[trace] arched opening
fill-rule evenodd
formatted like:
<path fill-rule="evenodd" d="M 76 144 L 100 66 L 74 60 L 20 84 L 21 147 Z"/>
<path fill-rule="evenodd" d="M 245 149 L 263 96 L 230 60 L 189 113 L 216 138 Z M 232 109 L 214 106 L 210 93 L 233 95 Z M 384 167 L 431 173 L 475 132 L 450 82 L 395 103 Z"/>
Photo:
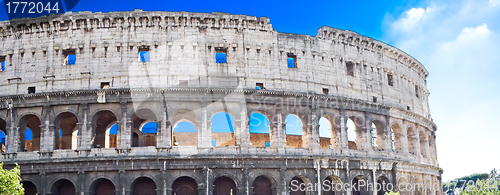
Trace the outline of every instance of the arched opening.
<path fill-rule="evenodd" d="M 70 112 L 66 112 L 59 114 L 55 119 L 56 135 L 58 135 L 54 140 L 54 149 L 76 149 L 77 145 L 77 141 L 78 140 L 73 137 L 78 130 L 77 129 L 78 118 L 72 113 Z"/>
<path fill-rule="evenodd" d="M 94 135 L 93 143 L 92 147 L 95 148 L 101 148 L 106 147 L 106 142 L 111 143 L 113 142 L 116 143 L 116 135 L 112 141 L 110 137 L 106 137 L 106 133 L 115 123 L 116 125 L 117 117 L 110 111 L 104 110 L 106 111 L 100 111 L 95 114 L 92 121 L 93 121 Z"/>
<path fill-rule="evenodd" d="M 384 126 L 382 122 L 377 120 L 373 120 L 371 124 L 371 141 L 373 150 L 378 151 L 384 151 L 386 146 L 385 141 L 386 143 L 386 138 L 385 134 L 386 132 Z"/>
<path fill-rule="evenodd" d="M 402 178 L 398 179 L 398 183 L 397 188 L 398 186 L 398 190 L 400 193 L 400 195 L 410 195 L 411 186 L 407 184 L 409 183 L 408 182 L 404 177 L 400 177 Z"/>
<path fill-rule="evenodd" d="M 149 122 L 145 122 L 140 129 L 141 134 L 142 132 L 143 142 L 143 146 L 156 146 L 156 142 L 157 138 L 156 136 L 158 127 L 157 122 L 151 121 Z"/>
<path fill-rule="evenodd" d="M 0 130 L 0 152 L 5 152 L 6 150 L 6 136 L 3 130 Z"/>
<path fill-rule="evenodd" d="M 196 128 L 191 122 L 187 121 L 181 121 L 176 124 L 173 129 L 173 140 L 174 146 L 197 146 L 198 144 L 198 134 Z"/>
<path fill-rule="evenodd" d="M 117 123 L 116 123 L 111 126 L 111 127 L 106 130 L 105 135 L 105 148 L 116 148 L 117 146 L 117 125 L 118 127 Z"/>
<path fill-rule="evenodd" d="M 388 184 L 390 183 L 388 178 L 384 176 L 381 176 L 377 178 L 377 183 L 380 187 L 381 188 L 377 187 L 376 189 L 377 191 L 377 195 L 383 195 L 387 192 L 389 191 Z"/>
<path fill-rule="evenodd" d="M 194 179 L 190 177 L 182 176 L 184 177 L 177 178 L 174 182 L 172 186 L 172 195 L 197 195 L 198 193 L 198 185 Z"/>
<path fill-rule="evenodd" d="M 347 119 L 346 124 L 347 137 L 348 143 L 348 147 L 349 149 L 358 150 L 363 148 L 362 130 L 360 129 L 358 129 L 358 125 L 355 124 L 361 124 L 362 124 L 361 120 L 355 117 L 351 117 Z M 356 119 L 356 123 L 355 122 Z"/>
<path fill-rule="evenodd" d="M 253 185 L 253 194 L 256 195 L 272 195 L 272 183 L 270 179 L 264 176 L 259 176 L 254 180 Z"/>
<path fill-rule="evenodd" d="M 404 153 L 403 146 L 403 135 L 401 127 L 396 123 L 394 123 L 391 127 L 391 136 L 392 150 L 397 153 Z"/>
<path fill-rule="evenodd" d="M 331 177 L 327 177 L 323 183 L 322 182 L 323 195 L 341 195 L 342 193 L 342 183 L 339 177 L 335 176 L 329 176 Z"/>
<path fill-rule="evenodd" d="M 268 118 L 264 115 L 260 113 L 252 113 L 250 116 L 249 130 L 250 132 L 250 141 L 252 146 L 261 147 L 269 147 L 271 146 L 270 137 L 270 128 L 269 123 L 270 125 Z"/>
<path fill-rule="evenodd" d="M 306 193 L 307 187 L 305 181 L 300 177 L 299 176 L 295 176 L 290 180 L 289 187 L 289 194 L 292 195 L 305 195 Z"/>
<path fill-rule="evenodd" d="M 113 183 L 109 180 L 104 178 L 102 178 L 93 182 L 93 183 L 91 186 L 91 191 L 93 195 L 115 195 L 115 187 Z"/>
<path fill-rule="evenodd" d="M 371 123 L 370 129 L 371 137 L 371 141 L 372 147 L 374 151 L 377 150 L 378 150 L 377 137 L 377 131 L 376 127 L 374 123 Z"/>
<path fill-rule="evenodd" d="M 332 140 L 332 139 L 336 139 L 337 135 L 332 129 L 332 126 L 330 122 L 327 118 L 323 117 L 321 117 L 319 121 L 319 135 L 320 147 L 323 148 L 330 148 L 328 149 L 335 148 L 336 146 L 336 140 Z"/>
<path fill-rule="evenodd" d="M 231 114 L 224 112 L 220 112 L 215 114 L 214 114 L 211 119 L 212 122 L 210 127 L 212 138 L 211 142 L 213 147 L 226 146 L 234 146 L 236 143 L 234 133 L 234 120 Z"/>
<path fill-rule="evenodd" d="M 29 181 L 22 181 L 21 183 L 24 189 L 24 195 L 36 195 L 37 193 L 37 189 L 34 183 L 33 183 Z"/>
<path fill-rule="evenodd" d="M 352 194 L 355 195 L 369 195 L 369 193 L 367 188 L 368 182 L 367 184 L 367 179 L 363 176 L 356 176 L 352 181 L 352 185 L 351 183 L 352 189 Z"/>
<path fill-rule="evenodd" d="M 427 142 L 426 137 L 422 131 L 419 132 L 420 146 L 421 156 L 425 158 L 429 157 L 427 155 L 426 145 L 427 147 Z"/>
<path fill-rule="evenodd" d="M 66 179 L 62 179 L 53 184 L 53 185 L 51 189 L 52 194 L 57 195 L 75 195 L 75 188 L 74 184 L 70 181 Z"/>
<path fill-rule="evenodd" d="M 0 152 L 6 152 L 7 150 L 6 145 L 7 147 L 7 143 L 6 126 L 6 121 L 2 119 L 0 119 Z"/>
<path fill-rule="evenodd" d="M 414 194 L 417 195 L 424 195 L 422 194 L 423 192 L 423 187 L 424 189 L 423 185 L 418 178 L 416 178 L 413 183 L 413 187 L 412 185 L 414 192 Z"/>
<path fill-rule="evenodd" d="M 147 109 L 140 109 L 133 114 L 133 126 L 132 130 L 133 138 L 133 147 L 137 147 L 156 146 L 158 128 L 158 124 L 156 120 L 156 116 L 151 110 Z M 134 138 L 137 138 L 136 142 L 134 142 Z"/>
<path fill-rule="evenodd" d="M 233 194 L 234 195 L 238 194 L 237 187 L 236 183 L 230 178 L 228 177 L 223 176 L 216 179 L 213 184 L 213 195 L 229 195 Z"/>
<path fill-rule="evenodd" d="M 430 151 L 430 156 L 428 156 L 432 159 L 435 159 L 435 152 L 433 144 L 433 140 L 431 136 L 429 134 L 428 139 L 428 143 L 429 147 L 428 147 Z"/>
<path fill-rule="evenodd" d="M 409 127 L 407 130 L 408 145 L 409 153 L 413 155 L 418 155 L 418 137 L 417 137 L 415 132 L 412 127 Z"/>
<path fill-rule="evenodd" d="M 40 127 L 41 123 L 39 118 L 35 115 L 25 115 L 20 119 L 19 124 L 19 132 L 20 144 L 18 150 L 19 151 L 39 151 L 40 149 L 40 135 L 41 131 Z"/>
<path fill-rule="evenodd" d="M 132 195 L 155 195 L 157 194 L 156 190 L 156 186 L 155 182 L 151 179 L 146 177 L 140 177 L 133 182 L 132 189 Z"/>
<path fill-rule="evenodd" d="M 285 130 L 286 128 L 286 146 L 289 147 L 295 147 L 299 148 L 304 146 L 305 132 L 302 121 L 300 119 L 297 115 L 293 114 L 288 114 L 285 120 L 286 125 Z"/>

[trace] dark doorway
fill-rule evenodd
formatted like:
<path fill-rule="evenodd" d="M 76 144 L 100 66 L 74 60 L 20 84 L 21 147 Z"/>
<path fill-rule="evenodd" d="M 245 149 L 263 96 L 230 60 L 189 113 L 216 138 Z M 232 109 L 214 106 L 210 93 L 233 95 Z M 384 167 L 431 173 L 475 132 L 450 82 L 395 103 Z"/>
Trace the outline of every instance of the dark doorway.
<path fill-rule="evenodd" d="M 152 179 L 144 177 L 143 177 L 136 179 L 134 182 L 132 190 L 132 195 L 156 195 L 156 185 L 154 181 Z"/>
<path fill-rule="evenodd" d="M 198 193 L 198 189 L 197 191 L 198 186 L 196 182 L 193 178 L 187 177 L 184 176 L 184 177 L 177 178 L 174 182 L 172 186 L 172 195 L 197 195 Z"/>
<path fill-rule="evenodd" d="M 289 191 L 290 195 L 305 195 L 306 188 L 305 183 L 301 178 L 297 177 L 293 177 L 289 185 L 290 187 Z"/>
<path fill-rule="evenodd" d="M 365 179 L 358 177 L 356 177 L 352 182 L 352 189 L 353 195 L 369 195 L 369 194 L 366 187 L 367 184 Z"/>
<path fill-rule="evenodd" d="M 387 185 L 389 184 L 389 180 L 384 176 L 382 176 L 377 179 L 377 184 L 381 186 L 379 190 L 377 190 L 377 195 L 384 195 L 388 190 Z M 379 187 L 375 188 L 378 189 L 378 188 Z"/>
<path fill-rule="evenodd" d="M 52 191 L 54 195 L 75 195 L 75 187 L 71 181 L 64 179 L 58 181 L 52 186 L 51 191 Z"/>
<path fill-rule="evenodd" d="M 95 184 L 94 191 L 95 195 L 115 195 L 115 187 L 113 183 L 110 180 L 106 179 L 100 179 L 96 181 L 95 180 Z"/>
<path fill-rule="evenodd" d="M 332 179 L 329 177 L 327 177 L 325 182 L 328 186 L 328 188 L 324 187 L 323 189 L 323 193 L 321 194 L 326 195 L 335 195 L 335 190 L 334 192 L 335 185 L 331 185 L 334 183 Z"/>
<path fill-rule="evenodd" d="M 236 184 L 231 178 L 225 177 L 224 176 L 216 179 L 213 185 L 214 185 L 213 195 L 234 195 L 238 194 L 236 186 Z"/>
<path fill-rule="evenodd" d="M 260 176 L 256 178 L 253 183 L 253 194 L 256 195 L 271 195 L 272 193 L 272 184 L 270 180 L 266 177 L 264 176 Z"/>
<path fill-rule="evenodd" d="M 37 189 L 36 187 L 32 182 L 28 181 L 23 181 L 22 184 L 24 189 L 25 195 L 36 195 L 37 193 Z"/>

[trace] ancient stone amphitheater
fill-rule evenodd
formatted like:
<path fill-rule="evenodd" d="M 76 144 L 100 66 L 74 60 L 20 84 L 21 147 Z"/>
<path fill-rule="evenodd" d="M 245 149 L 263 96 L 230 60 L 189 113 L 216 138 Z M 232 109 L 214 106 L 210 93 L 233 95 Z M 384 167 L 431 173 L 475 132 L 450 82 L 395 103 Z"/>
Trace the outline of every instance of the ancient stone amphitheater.
<path fill-rule="evenodd" d="M 404 194 L 441 194 L 441 174 L 436 153 L 436 127 L 430 115 L 426 82 L 428 72 L 416 59 L 394 47 L 351 31 L 320 27 L 316 36 L 282 33 L 273 29 L 268 18 L 220 13 L 156 12 L 136 10 L 128 12 L 93 13 L 89 12 L 67 13 L 63 15 L 0 22 L 0 60 L 2 64 L 0 75 L 0 116 L 1 160 L 8 169 L 19 163 L 26 194 L 112 194 L 129 195 L 248 194 L 336 194 L 377 195 L 389 190 L 399 191 Z M 219 131 L 225 124 L 215 124 L 214 116 L 222 112 L 231 131 Z M 302 131 L 291 133 L 286 122 L 289 117 L 295 117 Z M 252 124 L 257 117 L 264 125 L 263 131 L 252 131 Z M 327 120 L 327 133 L 321 133 L 320 123 Z M 195 130 L 183 131 L 176 127 L 181 123 Z M 331 183 L 344 188 L 326 188 Z M 372 188 L 380 183 L 385 189 Z"/>

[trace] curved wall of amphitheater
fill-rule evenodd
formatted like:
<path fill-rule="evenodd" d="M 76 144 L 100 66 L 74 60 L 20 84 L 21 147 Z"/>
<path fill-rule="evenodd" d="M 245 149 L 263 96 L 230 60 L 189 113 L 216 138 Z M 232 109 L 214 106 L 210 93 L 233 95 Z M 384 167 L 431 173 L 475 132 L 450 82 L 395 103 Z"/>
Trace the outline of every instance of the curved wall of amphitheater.
<path fill-rule="evenodd" d="M 441 194 L 441 172 L 438 164 L 435 143 L 436 126 L 430 116 L 426 83 L 427 71 L 417 60 L 397 48 L 353 32 L 326 27 L 320 28 L 316 36 L 281 33 L 273 29 L 268 18 L 220 13 L 148 12 L 138 10 L 129 12 L 92 13 L 88 12 L 69 13 L 56 17 L 47 17 L 0 22 L 0 60 L 6 65 L 0 74 L 0 130 L 6 135 L 1 147 L 0 159 L 7 168 L 19 164 L 27 194 L 192 194 L 301 194 L 293 191 L 293 183 L 314 186 L 329 181 L 342 184 L 352 184 L 361 180 L 369 183 L 389 183 L 404 194 Z M 223 133 L 212 130 L 212 116 L 223 111 L 233 117 L 233 132 Z M 250 120 L 253 113 L 260 113 L 269 119 L 269 133 L 250 133 Z M 382 192 L 367 187 L 356 190 L 351 188 L 328 192 L 309 188 L 305 194 L 378 194 Z M 288 115 L 296 115 L 302 124 L 302 135 L 287 134 L 285 119 Z M 197 132 L 184 133 L 173 131 L 179 122 L 190 122 Z M 319 120 L 323 116 L 330 124 L 330 136 L 319 136 Z M 356 138 L 349 142 L 347 120 L 354 122 Z M 143 132 L 143 125 L 150 122 L 157 125 L 155 132 Z M 149 52 L 150 61 L 142 62 L 139 52 Z M 218 52 L 226 54 L 226 63 L 217 63 Z M 68 55 L 75 55 L 75 64 L 68 65 Z M 403 189 L 400 184 L 416 186 L 415 190 Z M 118 132 L 109 133 L 114 123 Z M 25 138 L 28 130 L 33 134 L 31 139 Z"/>

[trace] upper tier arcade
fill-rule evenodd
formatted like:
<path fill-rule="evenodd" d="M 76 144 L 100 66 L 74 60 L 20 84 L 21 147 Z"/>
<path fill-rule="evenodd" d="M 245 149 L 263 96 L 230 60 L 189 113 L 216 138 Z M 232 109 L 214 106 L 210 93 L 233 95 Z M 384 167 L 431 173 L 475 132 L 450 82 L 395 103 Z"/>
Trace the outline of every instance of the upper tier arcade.
<path fill-rule="evenodd" d="M 362 100 L 381 104 L 420 115 L 430 120 L 426 82 L 428 72 L 417 60 L 400 50 L 386 44 L 350 31 L 324 27 L 320 28 L 316 36 L 281 33 L 273 29 L 269 18 L 221 13 L 152 12 L 136 10 L 128 12 L 93 13 L 89 12 L 69 12 L 62 15 L 0 22 L 0 60 L 5 64 L 4 71 L 0 73 L 0 90 L 3 96 L 37 93 L 99 89 L 105 87 L 117 89 L 158 88 L 226 88 L 255 89 L 257 85 L 262 90 L 314 94 L 323 94 Z M 143 63 L 140 58 L 140 52 L 149 52 L 149 59 Z M 217 63 L 218 52 L 226 56 L 225 63 Z M 74 63 L 68 63 L 68 55 L 74 55 Z M 235 79 L 238 83 L 224 82 L 227 78 Z"/>

